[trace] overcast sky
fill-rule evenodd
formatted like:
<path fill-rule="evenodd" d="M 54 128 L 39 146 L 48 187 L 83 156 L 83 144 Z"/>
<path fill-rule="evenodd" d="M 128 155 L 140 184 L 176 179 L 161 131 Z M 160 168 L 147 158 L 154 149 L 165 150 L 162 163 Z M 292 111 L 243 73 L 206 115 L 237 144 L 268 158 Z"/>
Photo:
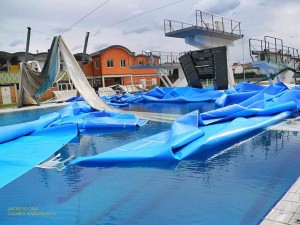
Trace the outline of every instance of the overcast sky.
<path fill-rule="evenodd" d="M 245 39 L 236 41 L 235 46 L 230 49 L 232 61 L 245 62 L 250 60 L 248 46 L 249 38 L 263 39 L 267 35 L 283 39 L 284 45 L 300 49 L 300 29 L 299 24 L 300 0 L 180 0 L 126 0 L 122 1 L 118 0 L 74 0 L 70 1 L 52 0 L 28 0 L 24 1 L 16 0 L 1 0 L 0 15 L 0 51 L 12 52 L 25 51 L 27 27 L 32 27 L 30 49 L 31 53 L 47 51 L 51 44 L 52 36 L 62 35 L 70 49 L 74 53 L 82 52 L 86 31 L 90 31 L 90 36 L 87 50 L 89 54 L 112 45 L 123 45 L 133 52 L 140 53 L 144 50 L 171 52 L 181 52 L 195 49 L 185 43 L 184 39 L 165 37 L 164 32 L 164 19 L 166 19 L 195 24 L 195 9 L 223 16 L 241 22 L 241 28 Z"/>

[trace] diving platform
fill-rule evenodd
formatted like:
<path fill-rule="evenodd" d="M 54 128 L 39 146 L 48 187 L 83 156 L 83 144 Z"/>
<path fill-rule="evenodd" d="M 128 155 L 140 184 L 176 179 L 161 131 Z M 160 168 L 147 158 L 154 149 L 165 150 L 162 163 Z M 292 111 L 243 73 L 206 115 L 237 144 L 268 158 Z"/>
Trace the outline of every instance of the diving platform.
<path fill-rule="evenodd" d="M 202 88 L 202 81 L 212 80 L 215 87 L 222 90 L 231 87 L 235 84 L 234 81 L 229 54 L 229 50 L 228 46 L 233 45 L 234 41 L 243 38 L 241 31 L 241 22 L 213 14 L 200 11 L 201 10 L 196 10 L 196 24 L 192 24 L 170 20 L 164 20 L 164 26 L 165 36 L 184 39 L 185 43 L 200 49 L 198 50 L 189 52 L 179 58 L 187 81 L 188 85 L 197 88 Z"/>
<path fill-rule="evenodd" d="M 300 60 L 300 57 L 298 49 L 292 47 L 286 46 L 284 44 L 282 39 L 275 37 L 268 36 L 264 36 L 264 40 L 252 38 L 249 39 L 249 44 L 250 56 L 254 62 L 254 58 L 255 59 L 259 61 L 265 61 L 279 63 L 287 63 L 291 61 L 291 60 L 298 61 Z"/>
<path fill-rule="evenodd" d="M 276 82 L 283 82 L 287 84 L 299 84 L 299 67 L 300 57 L 298 49 L 284 45 L 283 40 L 279 38 L 270 36 L 264 36 L 264 40 L 251 38 L 249 40 L 249 46 L 250 56 L 252 59 L 252 64 L 257 66 L 264 71 L 267 76 L 267 80 L 269 80 L 269 83 Z M 269 73 L 270 68 L 273 71 L 271 77 Z"/>
<path fill-rule="evenodd" d="M 185 23 L 172 20 L 164 19 L 164 26 L 165 36 L 169 37 L 180 38 L 184 38 L 187 44 L 189 44 L 201 49 L 212 47 L 217 47 L 229 45 L 235 41 L 243 37 L 240 26 L 241 22 L 230 19 L 220 16 L 209 13 L 203 12 L 199 10 L 196 10 L 196 24 Z"/>

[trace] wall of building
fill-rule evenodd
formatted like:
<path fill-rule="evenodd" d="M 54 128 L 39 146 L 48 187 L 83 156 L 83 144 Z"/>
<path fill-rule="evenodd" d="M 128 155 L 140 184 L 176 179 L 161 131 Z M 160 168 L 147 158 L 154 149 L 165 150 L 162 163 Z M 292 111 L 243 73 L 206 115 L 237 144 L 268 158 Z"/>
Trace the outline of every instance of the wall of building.
<path fill-rule="evenodd" d="M 160 85 L 160 80 L 154 69 L 133 69 L 128 67 L 135 65 L 144 64 L 144 65 L 149 64 L 149 57 L 144 55 L 136 55 L 128 49 L 122 46 L 117 45 L 115 46 L 111 46 L 105 49 L 98 52 L 92 54 L 93 68 L 93 75 L 96 77 L 101 77 L 103 83 L 104 80 L 104 86 L 109 86 L 117 84 L 126 85 L 140 85 L 142 80 L 146 80 L 146 86 L 152 86 L 152 78 L 156 78 L 156 84 Z M 108 65 L 108 60 L 112 60 L 114 66 L 110 67 Z M 125 60 L 125 67 L 121 67 L 121 60 Z"/>
<path fill-rule="evenodd" d="M 10 92 L 10 98 L 11 104 L 13 104 L 17 102 L 16 92 L 15 87 L 14 85 L 10 85 L 6 86 L 0 86 L 0 104 L 4 104 L 2 93 L 1 87 L 2 88 L 4 87 L 9 88 Z"/>
<path fill-rule="evenodd" d="M 92 60 L 83 65 L 83 73 L 87 76 L 91 86 L 97 85 L 101 85 L 103 79 L 105 82 L 105 86 L 116 85 L 114 84 L 131 85 L 141 85 L 143 82 L 148 88 L 154 84 L 160 85 L 160 79 L 155 70 L 153 69 L 133 69 L 128 67 L 134 65 L 138 65 L 142 63 L 145 65 L 150 63 L 149 56 L 143 55 L 136 55 L 124 46 L 115 45 L 99 51 L 92 54 Z M 11 92 L 12 103 L 17 103 L 18 90 L 16 90 L 16 85 L 18 82 L 18 77 L 12 76 L 20 72 L 20 66 L 16 62 L 13 66 L 10 62 L 8 70 L 12 73 L 2 71 L 1 77 L 6 79 L 0 79 L 0 84 L 10 86 Z M 42 68 L 45 62 L 48 53 L 40 53 L 30 57 L 34 60 L 37 60 Z M 39 97 L 41 101 L 47 100 L 53 97 L 52 91 L 58 89 L 56 88 L 52 87 Z M 113 60 L 113 67 L 107 67 L 107 60 Z M 125 60 L 125 67 L 121 67 L 121 60 Z M 0 91 L 0 104 L 3 104 L 2 95 Z M 99 68 L 96 68 L 96 60 L 99 60 Z M 3 55 L 3 62 L 6 62 L 5 55 Z M 17 53 L 23 57 L 24 53 Z M 9 52 L 7 55 L 11 55 Z"/>

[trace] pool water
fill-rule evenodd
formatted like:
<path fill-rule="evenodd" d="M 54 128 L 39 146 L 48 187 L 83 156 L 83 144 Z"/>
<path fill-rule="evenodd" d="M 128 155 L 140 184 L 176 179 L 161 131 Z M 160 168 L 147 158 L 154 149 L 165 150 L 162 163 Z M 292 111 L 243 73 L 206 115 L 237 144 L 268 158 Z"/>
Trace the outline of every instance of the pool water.
<path fill-rule="evenodd" d="M 62 106 L 57 106 L 46 108 L 42 108 L 42 105 L 41 108 L 37 107 L 38 108 L 34 110 L 30 110 L 16 111 L 12 113 L 0 113 L 0 126 L 4 126 L 9 125 L 20 123 L 27 122 L 39 119 L 40 116 L 53 112 L 56 112 L 62 108 L 64 107 Z"/>
<path fill-rule="evenodd" d="M 270 130 L 256 134 L 253 138 L 245 140 L 226 149 L 217 149 L 204 156 L 179 162 L 156 162 L 117 164 L 113 167 L 105 168 L 85 168 L 74 166 L 70 166 L 63 170 L 50 170 L 34 168 L 14 181 L 0 189 L 0 224 L 18 225 L 23 224 L 33 225 L 48 224 L 114 225 L 135 224 L 151 225 L 172 224 L 180 225 L 219 224 L 257 224 L 261 219 L 298 177 L 300 173 L 299 161 L 300 157 L 299 151 L 300 137 L 300 132 L 287 132 Z M 128 130 L 120 132 L 109 130 L 99 131 L 95 130 L 85 132 L 80 135 L 80 143 L 70 143 L 61 149 L 60 153 L 66 157 L 72 154 L 79 156 L 94 155 L 133 141 L 161 132 L 170 128 L 171 124 L 151 122 L 137 130 Z"/>

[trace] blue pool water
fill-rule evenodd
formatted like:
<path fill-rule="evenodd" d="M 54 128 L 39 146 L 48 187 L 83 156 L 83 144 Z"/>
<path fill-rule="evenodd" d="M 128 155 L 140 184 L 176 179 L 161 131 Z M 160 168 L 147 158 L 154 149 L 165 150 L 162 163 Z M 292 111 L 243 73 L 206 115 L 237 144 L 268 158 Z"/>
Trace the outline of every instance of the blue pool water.
<path fill-rule="evenodd" d="M 52 112 L 56 112 L 62 108 L 64 106 L 57 106 L 46 108 L 42 108 L 42 105 L 40 108 L 38 107 L 34 110 L 14 111 L 16 112 L 10 113 L 0 113 L 0 126 L 4 126 L 18 123 L 27 122 L 38 119 L 41 116 Z"/>
<path fill-rule="evenodd" d="M 266 131 L 226 149 L 217 149 L 204 156 L 176 163 L 132 163 L 116 165 L 109 168 L 86 168 L 71 166 L 61 171 L 34 168 L 24 175 L 0 189 L 0 224 L 20 225 L 60 224 L 105 225 L 144 224 L 148 225 L 175 224 L 183 225 L 196 224 L 257 224 L 260 220 L 298 177 L 300 173 L 299 161 L 300 157 L 299 151 L 300 137 L 299 132 Z M 80 143 L 70 143 L 59 151 L 65 158 L 74 153 L 77 156 L 93 155 L 168 129 L 172 124 L 150 122 L 145 126 L 137 130 L 117 132 L 111 130 L 99 131 L 95 130 L 82 133 L 80 137 Z"/>

